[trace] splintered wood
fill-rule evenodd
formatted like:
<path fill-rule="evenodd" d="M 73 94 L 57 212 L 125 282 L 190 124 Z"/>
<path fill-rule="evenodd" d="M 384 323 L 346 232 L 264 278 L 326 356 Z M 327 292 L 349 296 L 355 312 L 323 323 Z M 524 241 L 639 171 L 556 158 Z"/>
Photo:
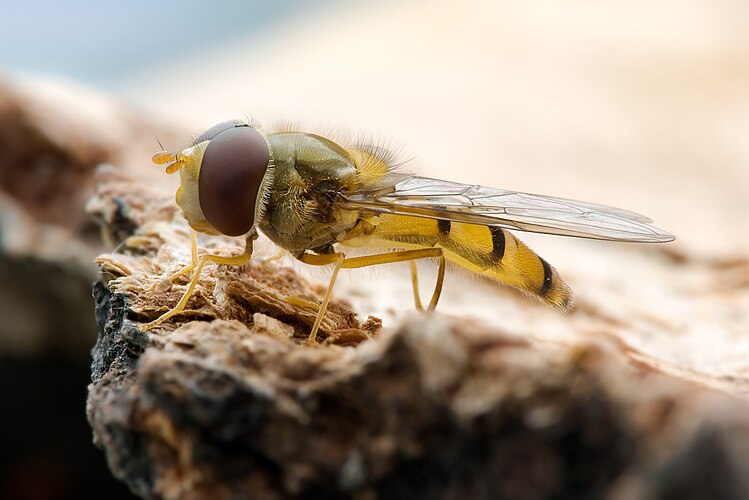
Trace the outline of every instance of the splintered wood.
<path fill-rule="evenodd" d="M 187 273 L 172 282 L 167 278 L 191 263 L 189 229 L 171 200 L 152 192 L 150 197 L 122 178 L 101 185 L 98 195 L 89 203 L 89 208 L 105 226 L 104 234 L 110 237 L 123 227 L 133 227 L 132 234 L 126 235 L 117 252 L 101 255 L 96 259 L 110 290 L 127 294 L 131 319 L 144 323 L 157 318 L 176 304 L 183 295 L 191 275 Z M 280 325 L 293 327 L 295 338 L 306 338 L 317 314 L 324 288 L 311 284 L 291 269 L 278 264 L 272 259 L 255 258 L 248 267 L 209 265 L 205 267 L 185 310 L 161 327 L 170 331 L 180 324 L 194 320 L 233 319 L 253 327 L 257 313 L 279 320 Z M 346 304 L 333 300 L 330 305 L 320 328 L 329 343 L 355 344 L 372 336 L 382 323 L 372 316 L 363 323 L 357 320 L 355 312 Z M 204 239 L 208 247 L 199 250 L 227 256 L 242 253 L 244 241 L 237 239 L 217 237 Z M 278 328 L 266 324 L 259 330 L 276 336 Z"/>

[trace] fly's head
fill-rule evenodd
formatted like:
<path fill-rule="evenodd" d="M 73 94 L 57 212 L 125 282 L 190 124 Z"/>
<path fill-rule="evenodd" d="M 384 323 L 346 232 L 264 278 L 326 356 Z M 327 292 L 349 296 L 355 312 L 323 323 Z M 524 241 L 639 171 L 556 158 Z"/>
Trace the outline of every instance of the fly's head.
<path fill-rule="evenodd" d="M 268 143 L 263 135 L 254 127 L 235 121 L 229 121 L 215 125 L 196 138 L 192 146 L 176 154 L 163 151 L 152 156 L 155 164 L 164 166 L 168 174 L 179 172 L 181 182 L 176 194 L 176 200 L 190 226 L 203 233 L 241 236 L 253 231 L 263 217 L 273 173 L 273 159 Z"/>

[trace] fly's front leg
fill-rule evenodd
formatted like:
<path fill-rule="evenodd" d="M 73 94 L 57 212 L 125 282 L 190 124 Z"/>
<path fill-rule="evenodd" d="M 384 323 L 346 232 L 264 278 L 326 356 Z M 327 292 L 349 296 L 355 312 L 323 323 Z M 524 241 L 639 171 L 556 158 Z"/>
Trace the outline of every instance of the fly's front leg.
<path fill-rule="evenodd" d="M 177 276 L 185 274 L 194 268 L 194 273 L 190 282 L 184 294 L 176 306 L 155 320 L 140 327 L 144 331 L 148 330 L 160 324 L 170 318 L 182 312 L 186 306 L 199 280 L 202 269 L 207 263 L 212 263 L 237 266 L 241 266 L 247 264 L 251 259 L 253 238 L 248 236 L 244 252 L 240 255 L 228 257 L 211 254 L 206 254 L 197 258 L 197 251 L 193 254 L 196 258 L 195 262 L 177 273 Z"/>
<path fill-rule="evenodd" d="M 428 310 L 434 310 L 439 300 L 444 280 L 445 266 L 445 258 L 442 248 L 429 248 L 425 249 L 399 251 L 362 257 L 347 258 L 341 253 L 319 255 L 304 253 L 298 259 L 310 265 L 321 265 L 336 264 L 330 283 L 326 292 L 308 340 L 311 344 L 315 342 L 316 334 L 324 316 L 338 273 L 342 268 L 353 269 L 398 262 L 411 261 L 424 258 L 439 258 L 438 277 Z M 414 297 L 418 297 L 417 290 Z M 416 304 L 420 305 L 420 298 Z M 414 285 L 418 284 L 414 280 Z"/>
<path fill-rule="evenodd" d="M 271 263 L 280 262 L 284 257 L 286 253 L 284 250 L 279 247 L 274 255 L 268 257 L 263 260 L 264 263 Z"/>
<path fill-rule="evenodd" d="M 190 228 L 191 251 L 192 267 L 196 266 L 198 261 L 197 248 L 197 234 L 194 229 Z"/>
<path fill-rule="evenodd" d="M 169 276 L 161 280 L 157 283 L 149 288 L 149 291 L 159 288 L 165 283 L 168 288 L 178 278 L 186 274 L 188 274 L 198 265 L 197 244 L 197 233 L 190 227 L 191 251 L 191 263 L 183 267 L 183 268 Z"/>

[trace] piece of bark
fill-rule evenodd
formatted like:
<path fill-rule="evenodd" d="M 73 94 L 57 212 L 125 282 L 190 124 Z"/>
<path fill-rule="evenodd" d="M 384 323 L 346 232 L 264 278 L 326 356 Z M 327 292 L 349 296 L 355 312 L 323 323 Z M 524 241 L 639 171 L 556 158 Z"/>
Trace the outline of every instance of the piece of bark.
<path fill-rule="evenodd" d="M 313 498 L 372 493 L 384 498 L 576 498 L 601 496 L 632 459 L 635 445 L 633 432 L 618 403 L 613 402 L 596 379 L 596 371 L 569 359 L 551 357 L 519 339 L 492 332 L 476 333 L 476 327 L 438 317 L 416 317 L 396 331 L 354 349 L 337 347 L 313 348 L 275 338 L 236 321 L 191 322 L 173 331 L 145 334 L 127 319 L 124 295 L 99 285 L 96 290 L 102 334 L 95 350 L 94 379 L 89 398 L 89 415 L 98 442 L 107 452 L 110 468 L 138 494 L 145 497 L 220 497 L 281 498 L 296 496 Z"/>
<path fill-rule="evenodd" d="M 742 443 L 747 444 L 746 403 L 665 374 L 650 362 L 634 363 L 626 345 L 601 342 L 554 343 L 491 328 L 463 317 L 419 315 L 384 333 L 374 317 L 362 324 L 346 304 L 333 300 L 320 332 L 321 346 L 309 347 L 305 341 L 324 288 L 311 285 L 289 268 L 255 257 L 246 268 L 208 265 L 184 312 L 146 333 L 138 327 L 172 308 L 185 290 L 187 277 L 172 284 L 164 278 L 190 262 L 188 229 L 171 201 L 118 174 L 104 179 L 90 207 L 111 207 L 114 199 L 128 208 L 136 227 L 119 252 L 98 257 L 103 279 L 95 287 L 99 336 L 94 352 L 87 413 L 98 445 L 104 449 L 112 472 L 141 497 L 289 498 L 349 497 L 362 498 L 667 498 L 685 490 L 708 494 L 716 481 L 693 481 L 700 475 L 679 473 L 692 467 L 717 480 L 723 489 L 739 495 L 745 486 Z M 201 238 L 200 250 L 231 254 L 242 251 L 242 242 L 231 238 Z M 699 460 L 705 442 L 719 459 L 705 463 Z M 713 437 L 728 432 L 736 434 L 732 444 Z"/>

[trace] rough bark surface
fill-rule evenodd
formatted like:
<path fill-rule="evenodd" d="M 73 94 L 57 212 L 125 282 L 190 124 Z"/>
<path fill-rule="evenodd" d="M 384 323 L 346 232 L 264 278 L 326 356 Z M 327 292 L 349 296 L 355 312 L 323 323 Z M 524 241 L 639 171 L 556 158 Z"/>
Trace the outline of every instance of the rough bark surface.
<path fill-rule="evenodd" d="M 598 10 L 588 2 L 570 2 L 551 10 L 532 3 L 417 0 L 399 6 L 367 1 L 314 18 L 288 16 L 280 30 L 246 30 L 246 37 L 119 80 L 120 87 L 161 109 L 167 121 L 84 88 L 48 81 L 3 78 L 0 82 L 0 366 L 0 498 L 130 498 L 123 484 L 145 498 L 233 497 L 486 498 L 740 499 L 749 497 L 749 411 L 749 209 L 747 156 L 749 39 L 742 2 L 610 2 Z M 338 125 L 384 134 L 382 145 L 403 145 L 420 160 L 403 167 L 427 176 L 620 205 L 649 215 L 678 238 L 668 246 L 632 246 L 519 235 L 559 270 L 576 292 L 576 310 L 567 316 L 542 308 L 495 284 L 449 272 L 438 315 L 404 318 L 411 305 L 410 283 L 402 275 L 343 273 L 317 349 L 303 344 L 322 289 L 285 266 L 258 257 L 245 269 L 208 266 L 186 312 L 146 335 L 137 328 L 175 304 L 186 284 L 162 279 L 190 261 L 188 234 L 173 202 L 175 180 L 148 162 L 161 141 L 170 151 L 179 151 L 190 133 L 247 112 L 268 126 L 278 119 L 321 124 L 325 135 Z M 97 278 L 93 257 L 118 247 L 115 253 L 101 256 L 95 293 L 99 330 L 87 414 L 101 452 L 88 444 L 91 434 L 82 409 L 82 387 L 89 382 L 89 351 L 96 338 L 90 283 Z M 200 238 L 200 251 L 239 252 L 235 240 Z M 120 483 L 109 484 L 103 454 Z"/>
<path fill-rule="evenodd" d="M 102 278 L 94 287 L 99 338 L 94 349 L 87 413 L 98 445 L 104 449 L 112 472 L 141 497 L 290 498 L 602 498 L 683 498 L 683 492 L 745 492 L 745 465 L 735 459 L 747 437 L 745 420 L 730 417 L 747 411 L 746 403 L 668 376 L 646 363 L 632 365 L 622 345 L 587 340 L 571 344 L 528 338 L 465 318 L 416 314 L 395 328 L 382 331 L 375 317 L 362 324 L 347 304 L 333 301 L 321 331 L 322 345 L 311 347 L 305 341 L 324 287 L 312 285 L 290 268 L 257 257 L 247 267 L 207 266 L 186 311 L 152 331 L 142 332 L 138 326 L 159 316 L 178 301 L 188 281 L 185 276 L 173 284 L 163 278 L 190 262 L 188 231 L 172 203 L 118 175 L 104 181 L 90 206 L 101 221 L 121 224 L 112 204 L 128 207 L 134 229 L 118 253 L 98 257 Z M 241 251 L 241 242 L 226 238 L 205 239 L 210 251 L 231 254 Z M 740 437 L 726 441 L 728 431 Z"/>

